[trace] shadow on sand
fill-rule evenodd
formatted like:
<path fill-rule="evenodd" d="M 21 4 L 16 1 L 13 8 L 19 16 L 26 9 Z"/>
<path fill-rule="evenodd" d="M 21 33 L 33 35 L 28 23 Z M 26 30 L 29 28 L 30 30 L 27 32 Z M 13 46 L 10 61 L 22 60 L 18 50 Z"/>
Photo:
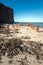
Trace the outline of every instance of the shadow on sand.
<path fill-rule="evenodd" d="M 39 32 L 43 32 L 43 31 L 39 31 Z"/>

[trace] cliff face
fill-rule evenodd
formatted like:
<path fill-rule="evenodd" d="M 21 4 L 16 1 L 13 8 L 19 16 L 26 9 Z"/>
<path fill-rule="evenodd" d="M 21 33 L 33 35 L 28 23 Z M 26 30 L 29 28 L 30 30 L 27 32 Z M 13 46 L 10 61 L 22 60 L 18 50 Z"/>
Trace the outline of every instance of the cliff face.
<path fill-rule="evenodd" d="M 14 22 L 13 10 L 10 8 L 0 3 L 0 23 L 5 23 L 9 24 L 9 23 L 13 24 Z"/>

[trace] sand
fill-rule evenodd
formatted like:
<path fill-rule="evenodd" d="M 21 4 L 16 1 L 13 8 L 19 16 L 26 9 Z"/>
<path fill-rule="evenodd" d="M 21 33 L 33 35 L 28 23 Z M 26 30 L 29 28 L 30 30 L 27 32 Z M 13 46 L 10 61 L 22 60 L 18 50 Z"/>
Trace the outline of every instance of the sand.
<path fill-rule="evenodd" d="M 30 40 L 43 43 L 43 28 L 40 28 L 38 33 L 37 31 L 36 33 L 36 30 L 31 28 L 27 26 L 22 26 L 19 28 L 20 27 L 15 27 L 14 31 L 15 29 L 19 29 L 18 30 L 19 33 L 15 33 L 15 35 L 18 37 L 22 37 L 23 36 L 25 37 L 28 36 L 32 38 Z"/>
<path fill-rule="evenodd" d="M 31 28 L 27 26 L 17 26 L 19 27 L 15 26 L 13 29 L 10 25 L 9 29 L 10 27 L 10 35 L 12 35 L 13 38 L 16 38 L 14 37 L 18 38 L 22 38 L 23 41 L 24 40 L 26 41 L 31 40 L 29 41 L 34 41 L 38 42 L 43 43 L 43 28 L 40 28 L 39 32 L 36 32 L 36 30 Z M 41 60 L 38 61 L 35 57 L 35 56 L 30 55 L 27 53 L 23 53 L 25 54 L 18 54 L 18 55 L 13 57 L 13 63 L 11 64 L 8 63 L 9 59 L 7 57 L 3 56 L 2 59 L 3 63 L 0 64 L 1 65 L 23 65 L 21 64 L 19 63 L 21 62 L 17 62 L 22 59 L 24 61 L 25 62 L 26 62 L 24 65 L 43 65 L 43 61 Z M 24 37 L 28 37 L 29 35 L 30 39 L 27 38 L 26 40 L 24 39 L 23 38 Z M 25 59 L 25 56 L 27 56 L 27 60 L 24 60 L 23 59 Z M 0 34 L 2 36 L 5 34 Z M 12 32 L 13 33 L 11 33 L 11 32 Z M 10 38 L 11 38 L 12 37 L 10 37 Z"/>

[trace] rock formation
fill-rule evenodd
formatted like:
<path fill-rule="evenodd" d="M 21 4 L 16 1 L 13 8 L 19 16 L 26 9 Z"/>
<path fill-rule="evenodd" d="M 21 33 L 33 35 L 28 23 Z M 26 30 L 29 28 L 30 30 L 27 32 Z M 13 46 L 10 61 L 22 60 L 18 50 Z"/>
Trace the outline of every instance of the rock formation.
<path fill-rule="evenodd" d="M 6 6 L 1 3 L 0 4 L 0 23 L 5 23 L 9 24 L 10 22 L 10 24 L 14 23 L 13 11 L 14 10 Z"/>

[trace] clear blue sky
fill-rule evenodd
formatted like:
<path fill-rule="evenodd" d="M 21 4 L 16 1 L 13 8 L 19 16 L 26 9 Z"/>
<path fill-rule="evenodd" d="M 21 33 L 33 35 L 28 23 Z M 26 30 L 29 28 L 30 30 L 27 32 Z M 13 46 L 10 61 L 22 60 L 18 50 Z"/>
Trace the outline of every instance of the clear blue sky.
<path fill-rule="evenodd" d="M 1 2 L 10 7 L 14 10 L 14 20 L 20 22 L 43 22 L 43 0 L 0 0 L 0 2 Z"/>

